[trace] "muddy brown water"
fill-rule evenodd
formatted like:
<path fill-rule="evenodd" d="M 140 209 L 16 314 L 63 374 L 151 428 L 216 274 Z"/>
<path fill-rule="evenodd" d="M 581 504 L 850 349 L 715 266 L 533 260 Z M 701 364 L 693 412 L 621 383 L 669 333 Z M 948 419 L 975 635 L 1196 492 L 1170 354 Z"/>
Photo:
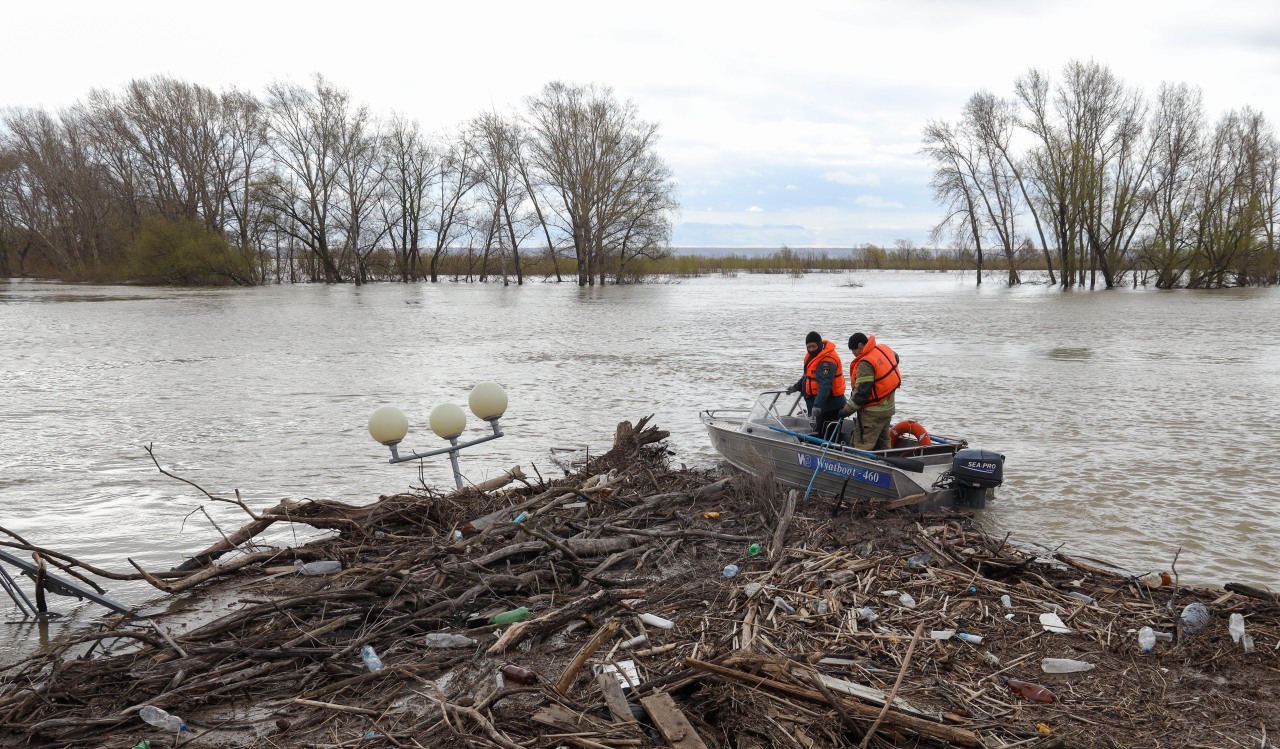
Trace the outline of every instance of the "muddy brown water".
<path fill-rule="evenodd" d="M 198 290 L 92 287 L 0 280 L 0 524 L 35 543 L 114 570 L 127 571 L 129 557 L 146 568 L 167 569 L 218 538 L 202 507 L 225 529 L 238 528 L 244 515 L 158 473 L 142 447 L 152 444 L 162 465 L 220 496 L 240 495 L 256 507 L 307 497 L 362 503 L 416 484 L 452 485 L 447 459 L 392 467 L 364 429 L 369 412 L 383 404 L 399 405 L 410 417 L 409 448 L 432 449 L 443 445 L 425 426 L 430 407 L 445 400 L 464 405 L 471 385 L 493 379 L 509 390 L 506 437 L 464 452 L 461 465 L 468 480 L 479 481 L 516 464 L 557 472 L 550 450 L 607 450 L 617 422 L 650 414 L 666 430 L 677 462 L 707 467 L 717 460 L 697 416 L 703 408 L 746 407 L 760 390 L 784 388 L 798 377 L 804 337 L 811 328 L 843 345 L 853 331 L 873 332 L 901 354 L 905 374 L 898 415 L 1007 455 L 1006 482 L 980 519 L 989 531 L 1116 563 L 1136 573 L 1168 568 L 1176 552 L 1182 581 L 1206 585 L 1235 581 L 1280 588 L 1280 562 L 1273 540 L 1280 529 L 1280 473 L 1272 458 L 1280 400 L 1280 289 L 1203 292 L 1136 290 L 1066 292 L 1040 285 L 975 287 L 971 274 L 876 272 L 834 275 L 709 277 L 602 290 L 536 282 L 523 286 L 436 284 Z M 12 623 L 0 636 L 0 661 L 39 644 L 38 628 Z M 109 595 L 133 605 L 153 605 L 156 591 L 141 583 L 111 583 Z M 54 597 L 52 606 L 77 622 L 102 613 L 94 606 Z M 264 539 L 275 544 L 301 543 L 311 536 L 278 527 Z M 472 416 L 464 440 L 485 434 Z M 18 613 L 0 596 L 11 621 Z"/>

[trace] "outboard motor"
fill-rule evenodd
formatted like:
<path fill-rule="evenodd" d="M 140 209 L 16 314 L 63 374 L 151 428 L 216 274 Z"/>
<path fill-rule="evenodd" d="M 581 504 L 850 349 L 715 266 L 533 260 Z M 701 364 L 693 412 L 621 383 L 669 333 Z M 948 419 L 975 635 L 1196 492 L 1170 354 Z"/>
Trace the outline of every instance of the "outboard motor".
<path fill-rule="evenodd" d="M 958 503 L 967 504 L 975 508 L 981 508 L 985 506 L 988 490 L 1002 485 L 1003 477 L 1004 455 L 989 450 L 974 448 L 958 450 L 954 455 L 951 468 L 949 472 L 958 493 Z"/>

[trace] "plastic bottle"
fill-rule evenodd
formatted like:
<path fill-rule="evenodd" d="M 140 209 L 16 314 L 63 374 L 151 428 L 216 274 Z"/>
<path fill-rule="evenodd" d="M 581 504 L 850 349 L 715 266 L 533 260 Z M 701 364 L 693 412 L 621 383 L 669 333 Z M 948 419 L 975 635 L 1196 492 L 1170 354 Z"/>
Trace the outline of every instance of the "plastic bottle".
<path fill-rule="evenodd" d="M 983 640 L 983 636 L 962 632 L 956 633 L 956 638 L 965 642 L 976 645 L 981 643 Z"/>
<path fill-rule="evenodd" d="M 1044 658 L 1041 662 L 1041 668 L 1046 673 L 1072 673 L 1089 671 L 1095 668 L 1095 664 L 1072 659 L 1058 658 Z"/>
<path fill-rule="evenodd" d="M 1095 599 L 1089 595 L 1076 591 L 1071 591 L 1067 593 L 1068 596 L 1084 602 L 1085 603 L 1094 603 Z"/>
<path fill-rule="evenodd" d="M 295 560 L 294 564 L 299 574 L 310 576 L 326 575 L 341 571 L 342 567 L 341 562 L 334 560 L 327 560 L 304 563 L 299 560 Z"/>
<path fill-rule="evenodd" d="M 724 578 L 732 578 L 738 575 L 740 570 L 736 564 L 730 564 L 723 568 L 722 574 Z"/>
<path fill-rule="evenodd" d="M 1156 639 L 1154 631 L 1149 627 L 1143 626 L 1138 633 L 1138 641 L 1140 649 L 1144 653 L 1150 653 L 1155 645 Z"/>
<path fill-rule="evenodd" d="M 774 601 L 775 607 L 789 614 L 795 614 L 796 612 L 795 608 L 788 603 L 787 601 L 780 596 L 775 596 Z"/>
<path fill-rule="evenodd" d="M 1238 613 L 1230 614 L 1229 631 L 1234 642 L 1240 642 L 1245 633 L 1245 623 L 1242 615 Z"/>
<path fill-rule="evenodd" d="M 497 614 L 492 617 L 490 621 L 494 624 L 507 624 L 522 621 L 528 618 L 529 610 L 527 607 L 520 607 L 515 609 Z"/>
<path fill-rule="evenodd" d="M 761 553 L 762 549 L 761 545 L 758 543 L 752 543 L 748 548 L 748 554 L 751 556 L 757 556 Z"/>
<path fill-rule="evenodd" d="M 434 632 L 425 636 L 423 643 L 429 647 L 444 648 L 469 647 L 477 644 L 476 640 L 460 635 L 452 633 Z"/>
<path fill-rule="evenodd" d="M 620 644 L 620 649 L 630 649 L 645 645 L 649 642 L 647 635 L 642 634 L 625 641 Z"/>
<path fill-rule="evenodd" d="M 1180 621 L 1184 634 L 1193 635 L 1204 629 L 1209 620 L 1209 612 L 1203 603 L 1197 601 L 1184 606 L 1180 616 Z"/>
<path fill-rule="evenodd" d="M 176 733 L 188 729 L 180 717 L 171 715 L 164 710 L 151 705 L 144 705 L 139 712 L 139 717 L 145 722 L 153 726 Z"/>
<path fill-rule="evenodd" d="M 1004 608 L 1012 608 L 1012 602 L 1011 597 L 1007 594 L 1003 594 L 1000 598 L 1001 603 Z"/>
<path fill-rule="evenodd" d="M 899 602 L 904 606 L 908 608 L 914 608 L 917 604 L 914 598 L 908 593 L 903 592 L 899 598 Z"/>
<path fill-rule="evenodd" d="M 863 607 L 856 610 L 856 616 L 857 620 L 869 623 L 879 619 L 878 615 L 874 610 L 869 607 Z"/>
<path fill-rule="evenodd" d="M 917 570 L 925 568 L 931 560 L 931 555 L 926 552 L 921 552 L 908 557 L 906 564 L 909 569 Z"/>
<path fill-rule="evenodd" d="M 1033 683 L 1015 679 L 1006 679 L 1004 680 L 1006 685 L 1012 692 L 1029 700 L 1039 702 L 1050 703 L 1057 700 L 1056 695 L 1046 687 Z"/>
<path fill-rule="evenodd" d="M 382 670 L 384 665 L 372 646 L 368 645 L 363 645 L 360 650 L 360 654 L 366 668 L 371 672 L 376 672 Z"/>
<path fill-rule="evenodd" d="M 538 677 L 536 673 L 530 670 L 511 664 L 506 664 L 500 670 L 500 672 L 506 680 L 512 681 L 522 685 L 531 685 L 537 683 Z"/>
<path fill-rule="evenodd" d="M 930 634 L 931 639 L 944 641 L 949 639 L 956 634 L 955 630 L 947 629 L 942 630 L 932 630 Z"/>
<path fill-rule="evenodd" d="M 982 657 L 984 662 L 994 667 L 999 667 L 1002 665 L 1000 659 L 992 653 L 988 651 L 989 652 L 983 652 Z"/>
<path fill-rule="evenodd" d="M 675 626 L 673 621 L 648 613 L 644 613 L 639 616 L 640 620 L 646 624 L 663 629 L 671 629 Z"/>
<path fill-rule="evenodd" d="M 1243 634 L 1241 640 L 1244 652 L 1249 653 L 1254 651 L 1254 641 L 1251 635 L 1247 634 Z"/>

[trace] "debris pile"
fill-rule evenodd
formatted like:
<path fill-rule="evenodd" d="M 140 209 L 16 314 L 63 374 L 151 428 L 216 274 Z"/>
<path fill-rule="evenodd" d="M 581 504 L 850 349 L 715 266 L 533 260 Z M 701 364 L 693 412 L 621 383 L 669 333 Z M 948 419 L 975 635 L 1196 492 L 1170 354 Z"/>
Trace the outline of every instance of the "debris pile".
<path fill-rule="evenodd" d="M 0 737 L 7 746 L 166 746 L 614 748 L 1013 747 L 1265 746 L 1280 727 L 1280 602 L 1268 592 L 1237 586 L 1219 593 L 1178 585 L 1176 570 L 1136 579 L 1061 554 L 1032 554 L 978 531 L 966 515 L 923 515 L 913 510 L 799 495 L 761 479 L 670 467 L 660 431 L 643 421 L 620 425 L 614 448 L 570 475 L 513 489 L 394 495 L 362 508 L 319 502 L 287 507 L 290 520 L 338 530 L 337 535 L 296 549 L 253 550 L 216 563 L 282 510 L 254 515 L 246 530 L 171 573 L 145 573 L 155 586 L 177 593 L 200 585 L 201 594 L 229 606 L 182 630 L 168 615 L 118 619 L 0 671 Z"/>

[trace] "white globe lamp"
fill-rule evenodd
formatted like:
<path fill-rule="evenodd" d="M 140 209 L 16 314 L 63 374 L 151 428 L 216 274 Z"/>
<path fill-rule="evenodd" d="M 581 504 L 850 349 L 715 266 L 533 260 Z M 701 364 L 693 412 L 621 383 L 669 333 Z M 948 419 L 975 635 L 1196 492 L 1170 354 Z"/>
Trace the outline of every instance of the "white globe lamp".
<path fill-rule="evenodd" d="M 405 415 L 398 409 L 392 406 L 384 406 L 375 410 L 368 419 L 368 431 L 374 440 L 384 445 L 395 445 L 404 439 L 408 430 L 408 421 Z"/>
<path fill-rule="evenodd" d="M 483 382 L 476 385 L 472 390 L 468 399 L 469 408 L 478 418 L 488 421 L 494 421 L 503 415 L 508 405 L 508 396 L 500 385 L 494 382 Z"/>
<path fill-rule="evenodd" d="M 466 417 L 464 412 L 457 404 L 443 403 L 436 406 L 431 412 L 429 420 L 431 430 L 438 436 L 447 440 L 454 440 L 461 435 L 465 428 Z"/>

